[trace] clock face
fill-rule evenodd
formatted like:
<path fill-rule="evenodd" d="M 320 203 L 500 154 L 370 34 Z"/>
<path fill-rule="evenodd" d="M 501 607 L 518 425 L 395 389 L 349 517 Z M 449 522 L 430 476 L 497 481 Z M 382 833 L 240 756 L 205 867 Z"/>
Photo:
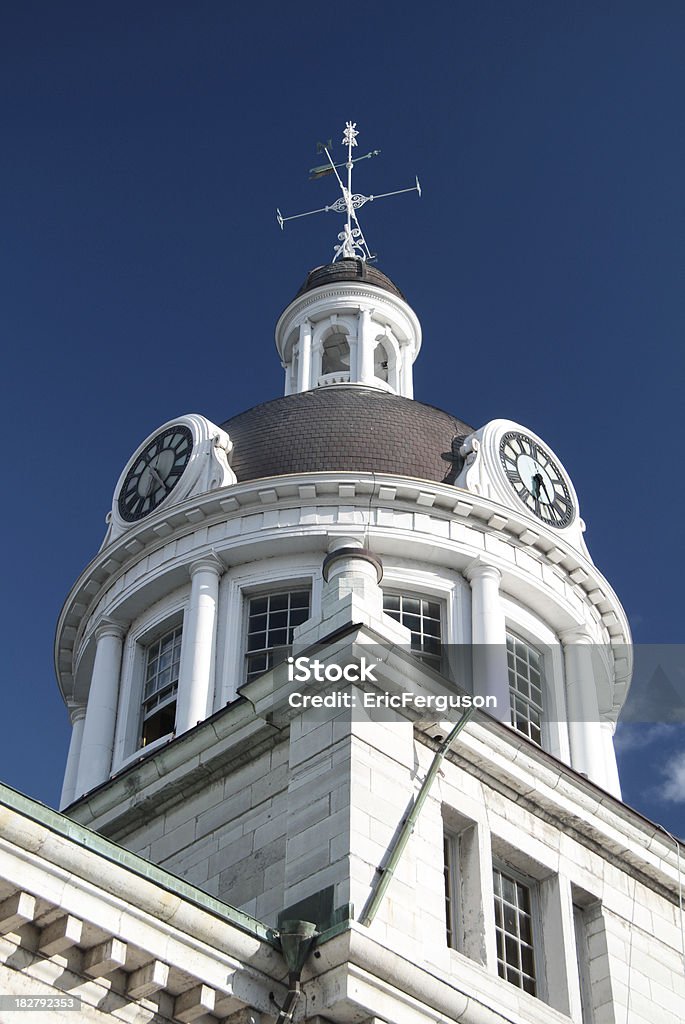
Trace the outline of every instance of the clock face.
<path fill-rule="evenodd" d="M 538 442 L 521 432 L 510 431 L 504 434 L 500 442 L 500 458 L 508 480 L 521 502 L 538 518 L 549 527 L 564 528 L 571 523 L 575 515 L 573 501 L 561 471 L 550 455 Z"/>
<path fill-rule="evenodd" d="M 123 482 L 118 499 L 118 511 L 124 521 L 133 522 L 143 518 L 159 506 L 180 480 L 192 453 L 193 443 L 191 430 L 186 425 L 176 425 L 165 429 L 156 435 L 136 457 Z"/>

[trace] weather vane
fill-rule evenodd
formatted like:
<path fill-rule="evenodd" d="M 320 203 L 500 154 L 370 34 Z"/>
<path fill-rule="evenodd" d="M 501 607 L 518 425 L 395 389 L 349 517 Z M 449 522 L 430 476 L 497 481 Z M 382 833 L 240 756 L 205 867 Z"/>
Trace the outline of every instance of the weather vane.
<path fill-rule="evenodd" d="M 352 159 L 352 149 L 357 146 L 356 138 L 358 134 L 355 123 L 348 121 L 343 134 L 342 145 L 347 146 L 347 160 L 337 164 L 333 160 L 330 153 L 332 141 L 317 144 L 317 152 L 324 152 L 329 163 L 310 169 L 310 181 L 333 173 L 338 181 L 342 194 L 333 204 L 303 213 L 284 217 L 277 208 L 277 220 L 282 231 L 285 222 L 322 212 L 342 213 L 346 215 L 345 229 L 337 235 L 340 244 L 334 246 L 333 262 L 340 258 L 352 258 L 364 261 L 377 258 L 369 250 L 357 217 L 356 211 L 368 202 L 391 196 L 416 191 L 421 196 L 421 187 L 417 176 L 415 186 L 377 195 L 366 196 L 352 191 L 352 175 L 354 163 L 380 155 L 380 150 L 374 150 L 360 157 Z M 347 170 L 347 183 L 346 186 L 337 170 L 343 167 Z"/>

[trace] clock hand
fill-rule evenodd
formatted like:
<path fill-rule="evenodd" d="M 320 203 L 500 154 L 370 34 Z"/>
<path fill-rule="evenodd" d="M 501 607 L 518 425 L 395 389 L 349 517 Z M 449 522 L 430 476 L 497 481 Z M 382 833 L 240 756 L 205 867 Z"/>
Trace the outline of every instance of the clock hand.
<path fill-rule="evenodd" d="M 161 486 L 166 490 L 166 484 L 157 471 L 155 467 L 150 464 L 148 468 L 149 468 L 150 472 Z"/>
<path fill-rule="evenodd" d="M 542 478 L 540 472 L 536 471 L 531 480 L 531 492 L 534 498 L 538 500 L 540 493 L 540 488 L 542 483 L 544 487 Z"/>

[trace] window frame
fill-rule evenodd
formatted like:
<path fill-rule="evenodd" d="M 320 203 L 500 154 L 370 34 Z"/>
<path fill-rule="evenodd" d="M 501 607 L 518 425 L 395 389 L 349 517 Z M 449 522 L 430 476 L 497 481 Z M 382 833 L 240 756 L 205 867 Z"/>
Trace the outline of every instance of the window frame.
<path fill-rule="evenodd" d="M 139 749 L 146 750 L 150 745 L 175 734 L 180 678 L 184 626 L 183 617 L 175 624 L 167 624 L 169 628 L 154 637 L 147 637 L 144 646 L 141 701 L 140 702 L 140 722 L 138 731 Z M 176 660 L 173 656 L 174 651 L 178 646 L 178 664 L 176 677 L 165 687 L 157 687 L 147 698 L 145 693 L 148 683 L 148 675 L 151 653 L 154 647 L 161 644 L 169 637 L 173 637 L 172 646 L 172 668 Z M 145 742 L 145 724 L 156 714 L 173 703 L 174 709 L 174 725 L 171 730 L 159 735 L 149 742 Z M 171 694 L 166 698 L 155 703 L 146 715 L 146 704 L 162 690 L 173 686 Z M 157 657 L 162 653 L 161 648 Z M 178 632 L 178 641 L 175 637 Z"/>
<path fill-rule="evenodd" d="M 443 827 L 443 866 L 445 897 L 446 941 L 448 948 L 463 953 L 461 938 L 463 910 L 460 905 L 460 886 L 461 882 L 460 857 L 460 850 L 461 836 L 447 827 Z"/>
<path fill-rule="evenodd" d="M 492 863 L 493 891 L 492 916 L 495 940 L 495 967 L 498 978 L 506 984 L 511 985 L 519 991 L 544 1002 L 549 1003 L 545 979 L 546 974 L 543 939 L 543 923 L 541 918 L 539 880 L 518 870 L 505 860 L 495 855 L 493 850 Z M 495 870 L 517 884 L 522 885 L 528 890 L 530 903 L 530 916 L 532 939 L 531 946 L 533 954 L 535 993 L 530 992 L 501 974 L 499 968 L 500 960 L 497 950 L 497 934 L 498 930 L 496 908 L 497 896 L 494 885 L 494 876 Z"/>
<path fill-rule="evenodd" d="M 241 686 L 272 670 L 273 665 L 252 676 L 248 675 L 247 667 L 249 654 L 258 652 L 249 652 L 247 648 L 248 644 L 250 614 L 249 609 L 250 601 L 257 598 L 302 591 L 306 590 L 309 594 L 309 614 L 303 622 L 312 617 L 313 611 L 313 590 L 312 581 L 300 583 L 296 580 L 283 579 L 266 586 L 247 587 L 241 590 L 242 607 L 241 624 L 241 654 L 239 678 Z M 266 648 L 265 652 L 276 648 Z M 289 643 L 286 648 L 293 646 Z"/>
<path fill-rule="evenodd" d="M 440 633 L 439 640 L 441 651 L 438 665 L 432 660 L 438 656 L 432 655 L 422 656 L 422 652 L 411 650 L 412 655 L 416 657 L 425 666 L 441 674 L 445 672 L 447 656 L 446 649 L 449 643 L 447 626 L 449 619 L 449 595 L 432 593 L 424 589 L 416 590 L 411 585 L 404 587 L 393 583 L 386 588 L 382 587 L 383 601 L 383 612 L 399 624 L 404 626 L 412 632 L 403 622 L 385 609 L 385 597 L 390 596 L 409 599 L 423 600 L 433 602 L 438 604 L 440 615 Z"/>
<path fill-rule="evenodd" d="M 133 623 L 125 640 L 122 662 L 112 765 L 112 774 L 117 773 L 129 764 L 167 742 L 174 733 L 169 733 L 143 746 L 142 741 L 142 706 L 144 692 L 147 648 L 175 626 L 185 626 L 185 612 L 189 601 L 190 589 L 188 585 L 161 599 Z M 185 632 L 182 637 L 180 657 L 182 664 Z"/>
<path fill-rule="evenodd" d="M 538 650 L 542 657 L 544 682 L 543 693 L 543 703 L 542 742 L 539 747 L 570 765 L 570 748 L 566 708 L 565 685 L 565 667 L 563 649 L 559 638 L 552 628 L 528 609 L 518 604 L 512 599 L 503 595 L 502 602 L 505 617 L 506 633 L 515 635 L 518 639 Z M 527 736 L 521 730 L 515 730 L 519 736 Z"/>
<path fill-rule="evenodd" d="M 548 690 L 544 652 L 509 628 L 507 626 L 506 635 L 507 663 L 509 688 L 511 725 L 516 731 L 525 736 L 544 750 L 545 728 L 545 722 L 549 720 L 548 709 L 545 705 Z M 533 685 L 530 675 L 531 664 L 530 657 L 531 652 L 536 655 L 540 663 L 540 704 L 512 683 L 512 672 L 516 681 L 520 678 L 515 665 L 512 669 L 509 665 L 510 652 L 509 647 L 509 640 L 524 646 L 526 650 L 526 663 L 528 670 L 528 683 L 531 690 Z M 514 721 L 515 715 L 514 708 L 517 699 L 525 705 L 528 730 L 524 731 Z M 540 734 L 540 740 L 535 739 L 531 734 L 533 723 L 531 709 L 539 714 L 539 723 L 535 723 L 534 727 Z M 518 656 L 514 647 L 513 658 L 515 662 Z"/>

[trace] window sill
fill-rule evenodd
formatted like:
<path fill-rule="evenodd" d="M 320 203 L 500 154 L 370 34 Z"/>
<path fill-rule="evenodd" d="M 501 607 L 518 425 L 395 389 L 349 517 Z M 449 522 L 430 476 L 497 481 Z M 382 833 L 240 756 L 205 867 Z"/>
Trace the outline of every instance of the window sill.
<path fill-rule="evenodd" d="M 161 747 L 169 743 L 175 736 L 175 732 L 170 732 L 146 745 L 139 748 L 133 753 L 120 762 L 110 777 L 114 777 L 129 766 L 142 760 Z"/>

